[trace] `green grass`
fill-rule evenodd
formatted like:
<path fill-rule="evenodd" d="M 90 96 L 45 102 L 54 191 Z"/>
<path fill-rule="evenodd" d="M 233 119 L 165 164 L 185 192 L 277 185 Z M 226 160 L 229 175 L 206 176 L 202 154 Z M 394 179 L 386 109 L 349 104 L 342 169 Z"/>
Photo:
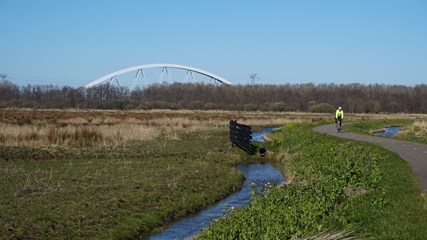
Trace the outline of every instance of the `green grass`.
<path fill-rule="evenodd" d="M 92 147 L 77 149 L 47 147 L 43 148 L 15 147 L 0 146 L 0 239 L 131 239 L 147 237 L 171 222 L 201 209 L 241 187 L 243 176 L 231 167 L 246 161 L 261 161 L 258 156 L 248 158 L 240 149 L 230 147 L 227 127 L 206 131 L 179 135 L 180 140 L 158 139 L 154 141 L 135 142 L 128 147 L 100 148 Z M 277 159 L 275 164 L 286 171 L 291 183 L 281 188 L 276 188 L 266 196 L 259 196 L 246 208 L 239 210 L 211 226 L 199 237 L 203 239 L 277 239 L 289 239 L 350 230 L 353 235 L 378 239 L 423 239 L 427 234 L 427 207 L 406 163 L 396 155 L 369 144 L 332 138 L 312 132 L 310 124 L 289 125 L 271 135 L 273 140 L 266 148 L 275 153 L 261 159 L 267 161 Z"/>
<path fill-rule="evenodd" d="M 378 131 L 387 127 L 396 126 L 400 126 L 402 131 L 392 138 L 403 140 L 425 144 L 427 144 L 427 135 L 416 133 L 422 130 L 418 127 L 413 127 L 414 120 L 406 119 L 386 119 L 384 120 L 377 120 L 358 122 L 352 123 L 345 126 L 345 129 L 348 131 L 369 135 L 373 134 L 373 132 Z"/>
<path fill-rule="evenodd" d="M 202 239 L 295 239 L 327 233 L 332 233 L 349 230 L 352 235 L 363 238 L 384 239 L 424 239 L 427 234 L 427 204 L 421 196 L 419 187 L 416 183 L 407 164 L 396 155 L 374 145 L 333 138 L 311 131 L 313 125 L 301 124 L 299 125 L 288 125 L 273 135 L 273 140 L 269 148 L 277 153 L 280 164 L 287 165 L 289 169 L 288 178 L 293 178 L 290 183 L 280 188 L 276 188 L 266 196 L 258 196 L 248 207 L 241 209 L 210 226 L 198 237 Z"/>
<path fill-rule="evenodd" d="M 0 153 L 0 234 L 0 239 L 128 239 L 145 237 L 160 229 L 168 223 L 206 207 L 230 193 L 239 189 L 244 177 L 231 167 L 243 160 L 235 149 L 231 149 L 227 136 L 227 128 L 182 135 L 180 140 L 168 140 L 164 139 L 134 143 L 130 148 L 102 149 L 71 149 L 49 148 L 44 149 L 0 146 Z"/>
<path fill-rule="evenodd" d="M 345 127 L 347 131 L 350 131 L 363 134 L 372 134 L 374 130 L 375 131 L 380 131 L 385 128 L 387 127 L 396 126 L 406 126 L 411 125 L 414 121 L 415 120 L 405 119 L 385 119 L 383 120 L 378 120 L 364 121 L 356 122 L 349 124 L 348 123 Z"/>

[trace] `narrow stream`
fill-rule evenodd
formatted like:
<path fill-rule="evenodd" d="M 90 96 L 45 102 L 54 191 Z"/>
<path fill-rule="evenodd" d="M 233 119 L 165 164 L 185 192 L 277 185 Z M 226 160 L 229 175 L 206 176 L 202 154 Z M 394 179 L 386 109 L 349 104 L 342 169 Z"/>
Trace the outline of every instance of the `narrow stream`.
<path fill-rule="evenodd" d="M 209 208 L 204 210 L 197 214 L 186 218 L 174 223 L 162 232 L 152 236 L 148 239 L 154 240 L 155 239 L 184 239 L 198 234 L 202 228 L 204 228 L 208 226 L 210 222 L 221 217 L 230 210 L 231 207 L 237 208 L 248 205 L 252 197 L 252 190 L 258 193 L 265 189 L 265 184 L 279 185 L 283 183 L 284 179 L 280 171 L 276 168 L 269 164 L 252 164 L 248 165 L 240 165 L 235 168 L 244 174 L 246 178 L 243 186 L 240 191 L 229 196 Z"/>
<path fill-rule="evenodd" d="M 270 132 L 275 131 L 279 129 L 278 127 L 274 127 L 270 128 L 265 128 L 261 131 L 259 132 L 255 132 L 251 134 L 252 138 L 251 142 L 265 142 L 265 140 L 261 137 L 264 135 Z"/>
<path fill-rule="evenodd" d="M 400 127 L 398 126 L 394 127 L 388 127 L 384 129 L 386 130 L 379 132 L 378 132 L 374 134 L 380 136 L 385 136 L 392 137 L 397 133 L 400 131 Z"/>

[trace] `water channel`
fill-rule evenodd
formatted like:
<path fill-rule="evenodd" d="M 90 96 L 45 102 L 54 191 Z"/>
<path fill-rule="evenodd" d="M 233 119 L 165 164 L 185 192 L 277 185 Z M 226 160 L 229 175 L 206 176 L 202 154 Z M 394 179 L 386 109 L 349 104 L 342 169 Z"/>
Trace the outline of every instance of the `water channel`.
<path fill-rule="evenodd" d="M 210 222 L 223 216 L 233 207 L 237 208 L 248 205 L 252 197 L 252 190 L 259 193 L 264 189 L 266 184 L 279 185 L 283 183 L 284 179 L 280 171 L 276 168 L 269 164 L 251 164 L 249 165 L 238 165 L 236 168 L 244 174 L 246 179 L 242 188 L 240 191 L 229 196 L 225 199 L 220 201 L 211 207 L 202 211 L 194 216 L 191 216 L 174 223 L 162 232 L 152 236 L 148 239 L 154 240 L 155 239 L 185 239 L 200 233 L 201 229 L 208 226 Z"/>
<path fill-rule="evenodd" d="M 395 126 L 393 127 L 388 127 L 384 129 L 386 130 L 379 132 L 375 133 L 375 135 L 382 136 L 392 137 L 397 133 L 400 131 L 400 127 L 399 126 Z"/>
<path fill-rule="evenodd" d="M 259 132 L 255 132 L 251 134 L 252 138 L 252 140 L 250 141 L 257 142 L 265 142 L 265 141 L 262 136 L 270 132 L 275 131 L 279 129 L 278 127 L 272 127 L 270 128 L 265 128 L 261 131 Z"/>

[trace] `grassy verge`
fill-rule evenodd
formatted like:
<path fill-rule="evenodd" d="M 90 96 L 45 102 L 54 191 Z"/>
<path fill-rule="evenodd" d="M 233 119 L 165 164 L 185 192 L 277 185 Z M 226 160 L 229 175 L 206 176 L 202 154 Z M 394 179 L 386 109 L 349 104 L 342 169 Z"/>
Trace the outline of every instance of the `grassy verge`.
<path fill-rule="evenodd" d="M 311 121 L 315 122 L 331 117 L 326 115 L 299 113 L 275 113 L 208 111 L 100 111 L 43 110 L 0 110 L 0 196 L 0 239 L 124 239 L 143 238 L 160 229 L 172 221 L 205 207 L 238 188 L 243 180 L 241 175 L 230 167 L 248 159 L 241 157 L 241 150 L 231 149 L 228 138 L 228 121 L 233 118 L 251 126 L 262 125 L 278 126 L 291 122 Z M 308 141 L 319 137 L 307 134 L 298 127 L 294 133 L 280 132 L 267 148 L 277 153 L 264 158 L 254 157 L 253 161 L 268 161 L 277 157 L 281 160 L 277 164 L 280 169 L 285 169 L 294 180 L 296 192 L 318 187 L 312 183 L 327 181 L 298 179 L 296 168 L 302 149 L 312 149 L 309 154 L 315 156 L 317 149 L 324 149 Z M 314 232 L 330 229 L 327 220 L 316 226 Z M 347 194 L 365 192 L 365 188 L 360 187 L 346 188 Z M 322 192 L 306 192 L 307 196 L 321 196 L 329 191 L 324 186 Z M 330 145 L 348 147 L 340 142 L 319 139 Z M 412 202 L 411 188 L 404 188 L 409 192 L 405 198 Z M 260 210 L 265 208 L 261 198 L 252 204 L 260 204 Z M 297 213 L 301 211 L 294 205 L 289 205 Z M 298 222 L 291 230 L 298 229 Z M 401 214 L 413 214 L 412 210 Z M 322 200 L 321 206 L 329 204 Z M 300 194 L 296 193 L 294 203 Z"/>
<path fill-rule="evenodd" d="M 239 210 L 209 227 L 198 238 L 203 239 L 275 239 L 279 236 L 283 239 L 295 239 L 329 233 L 350 231 L 351 235 L 363 238 L 384 239 L 424 239 L 427 234 L 427 207 L 406 163 L 396 155 L 371 144 L 337 139 L 316 133 L 311 130 L 312 125 L 302 124 L 295 125 L 290 124 L 273 134 L 273 141 L 269 147 L 276 152 L 280 163 L 287 166 L 289 183 L 284 187 L 276 188 L 265 197 L 259 196 L 246 208 Z"/>
<path fill-rule="evenodd" d="M 0 174 L 1 187 L 0 192 L 0 239 L 91 239 L 95 238 L 108 239 L 115 239 L 143 237 L 170 222 L 203 208 L 239 188 L 243 180 L 242 175 L 230 167 L 242 160 L 231 147 L 227 138 L 227 128 L 218 128 L 203 132 L 179 134 L 180 140 L 157 139 L 153 141 L 137 142 L 126 148 L 109 149 L 105 148 L 72 149 L 49 148 L 1 147 Z"/>
<path fill-rule="evenodd" d="M 395 138 L 403 140 L 416 142 L 420 143 L 427 144 L 427 122 L 424 120 L 397 119 L 385 119 L 383 120 L 377 120 L 358 122 L 353 123 L 346 126 L 346 130 L 358 133 L 365 134 L 372 134 L 383 129 L 387 127 L 394 126 L 401 126 L 401 131 L 393 137 Z"/>
<path fill-rule="evenodd" d="M 174 220 L 203 208 L 239 188 L 244 177 L 231 167 L 245 160 L 238 149 L 231 149 L 228 137 L 228 123 L 230 119 L 236 119 L 250 125 L 261 125 L 266 124 L 281 125 L 287 122 L 300 121 L 301 116 L 314 120 L 327 117 L 321 114 L 289 113 L 273 113 L 210 111 L 100 111 L 0 109 L 0 196 L 0 239 L 41 239 L 64 238 L 71 239 L 116 238 L 139 238 L 147 236 Z"/>

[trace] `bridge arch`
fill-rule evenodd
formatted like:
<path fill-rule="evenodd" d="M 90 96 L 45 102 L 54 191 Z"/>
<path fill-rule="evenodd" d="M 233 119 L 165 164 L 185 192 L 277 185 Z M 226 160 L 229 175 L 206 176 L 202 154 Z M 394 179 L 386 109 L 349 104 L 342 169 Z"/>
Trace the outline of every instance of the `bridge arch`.
<path fill-rule="evenodd" d="M 162 75 L 165 70 L 168 75 L 168 68 L 173 68 L 178 69 L 187 70 L 187 74 L 192 75 L 193 72 L 209 77 L 214 80 L 223 84 L 232 85 L 231 82 L 219 76 L 207 71 L 197 68 L 189 66 L 182 65 L 176 64 L 147 64 L 131 67 L 116 71 L 101 77 L 89 83 L 84 86 L 85 88 L 89 88 L 101 83 L 109 80 L 111 83 L 115 78 L 117 81 L 117 76 L 127 73 L 135 71 L 137 72 L 135 78 L 137 78 L 140 72 L 143 77 L 144 75 L 143 69 L 156 68 L 162 68 Z M 134 84 L 135 86 L 135 81 Z"/>

